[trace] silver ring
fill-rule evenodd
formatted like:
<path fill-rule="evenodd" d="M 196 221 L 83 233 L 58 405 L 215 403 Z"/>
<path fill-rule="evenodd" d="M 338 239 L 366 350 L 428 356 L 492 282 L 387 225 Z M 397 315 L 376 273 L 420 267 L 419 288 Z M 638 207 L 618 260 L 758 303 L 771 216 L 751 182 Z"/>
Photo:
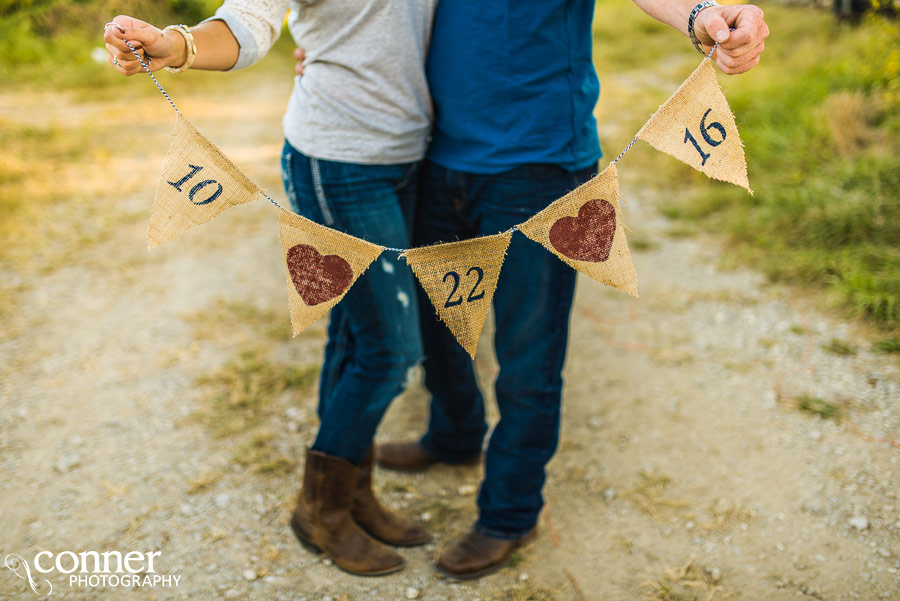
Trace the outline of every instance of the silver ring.
<path fill-rule="evenodd" d="M 114 56 L 113 65 L 118 66 L 119 66 L 118 58 Z"/>

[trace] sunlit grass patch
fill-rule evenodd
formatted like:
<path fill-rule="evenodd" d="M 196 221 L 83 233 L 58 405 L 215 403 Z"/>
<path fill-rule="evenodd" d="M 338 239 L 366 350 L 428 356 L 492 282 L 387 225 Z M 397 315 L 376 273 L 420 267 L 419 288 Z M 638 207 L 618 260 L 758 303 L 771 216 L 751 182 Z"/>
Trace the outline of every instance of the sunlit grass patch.
<path fill-rule="evenodd" d="M 881 340 L 874 343 L 873 347 L 876 351 L 884 353 L 900 353 L 900 338 L 889 338 Z"/>
<path fill-rule="evenodd" d="M 291 326 L 288 312 L 283 310 L 278 311 L 262 308 L 251 302 L 240 300 L 230 300 L 221 297 L 210 306 L 189 316 L 188 320 L 194 325 L 194 338 L 205 339 L 213 338 L 218 334 L 231 331 L 237 326 L 245 326 L 254 336 L 275 341 L 286 341 L 291 339 Z"/>
<path fill-rule="evenodd" d="M 818 397 L 807 395 L 800 395 L 795 401 L 798 410 L 815 415 L 823 419 L 839 419 L 841 415 L 841 405 L 826 400 Z"/>
<path fill-rule="evenodd" d="M 495 594 L 490 597 L 490 601 L 556 601 L 558 598 L 558 592 L 553 590 L 530 582 L 527 582 L 507 588 L 501 592 Z"/>
<path fill-rule="evenodd" d="M 258 425 L 273 413 L 273 401 L 281 394 L 291 390 L 300 392 L 309 389 L 315 382 L 320 369 L 318 365 L 295 367 L 274 362 L 256 351 L 242 351 L 238 358 L 215 372 L 198 380 L 199 384 L 210 390 L 210 401 L 208 409 L 200 414 L 200 419 L 211 426 L 217 436 L 228 436 L 246 431 Z"/>
<path fill-rule="evenodd" d="M 738 599 L 737 595 L 723 587 L 719 582 L 720 576 L 717 570 L 699 568 L 692 559 L 680 567 L 667 567 L 662 574 L 653 581 L 643 584 L 647 591 L 645 598 L 651 601 L 709 601 L 733 599 Z"/>
<path fill-rule="evenodd" d="M 274 441 L 275 435 L 265 430 L 261 430 L 256 432 L 246 441 L 238 447 L 233 456 L 236 463 L 243 466 L 250 467 L 258 473 L 291 473 L 297 465 L 297 461 L 282 454 L 276 447 Z"/>
<path fill-rule="evenodd" d="M 639 475 L 639 483 L 633 488 L 624 492 L 623 496 L 630 499 L 641 509 L 657 521 L 665 521 L 665 514 L 667 510 L 688 508 L 691 504 L 686 501 L 667 498 L 664 495 L 666 489 L 671 482 L 671 478 L 667 475 L 657 471 L 640 470 Z"/>
<path fill-rule="evenodd" d="M 822 346 L 823 350 L 831 354 L 839 356 L 853 356 L 857 354 L 857 350 L 855 346 L 848 342 L 837 338 L 833 338 L 827 343 Z"/>

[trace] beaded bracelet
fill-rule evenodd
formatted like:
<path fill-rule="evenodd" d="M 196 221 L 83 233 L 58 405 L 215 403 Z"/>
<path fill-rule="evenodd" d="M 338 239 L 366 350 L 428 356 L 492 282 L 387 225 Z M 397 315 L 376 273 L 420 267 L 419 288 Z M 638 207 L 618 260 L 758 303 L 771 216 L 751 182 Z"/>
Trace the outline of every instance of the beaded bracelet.
<path fill-rule="evenodd" d="M 192 34 L 189 27 L 180 23 L 179 25 L 170 25 L 164 28 L 163 32 L 171 30 L 177 31 L 184 39 L 187 51 L 187 56 L 185 62 L 179 67 L 173 67 L 169 66 L 163 67 L 168 71 L 174 73 L 180 73 L 190 68 L 194 61 L 196 54 L 196 45 Z"/>
<path fill-rule="evenodd" d="M 702 10 L 711 6 L 720 6 L 715 0 L 704 0 L 695 6 L 691 12 L 689 18 L 687 31 L 690 39 L 693 45 L 700 53 L 704 55 L 706 54 L 694 30 L 694 23 L 696 18 Z"/>

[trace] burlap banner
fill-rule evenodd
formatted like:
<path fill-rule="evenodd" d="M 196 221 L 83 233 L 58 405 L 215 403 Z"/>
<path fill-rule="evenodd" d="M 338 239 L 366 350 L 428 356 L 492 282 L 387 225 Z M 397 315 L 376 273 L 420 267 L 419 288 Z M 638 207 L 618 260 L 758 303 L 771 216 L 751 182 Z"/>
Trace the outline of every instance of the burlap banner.
<path fill-rule="evenodd" d="M 707 57 L 701 64 L 638 132 L 637 137 L 649 143 L 657 149 L 673 156 L 711 177 L 740 186 L 750 191 L 744 152 L 733 115 L 717 81 L 711 62 Z"/>
<path fill-rule="evenodd" d="M 286 266 L 292 328 L 294 335 L 298 334 L 337 304 L 357 279 L 381 253 L 385 248 L 320 225 L 283 209 L 279 209 L 280 237 L 283 257 Z"/>
<path fill-rule="evenodd" d="M 151 215 L 148 236 L 149 247 L 157 246 L 190 228 L 209 221 L 228 208 L 264 196 L 278 207 L 283 257 L 286 267 L 293 332 L 298 334 L 337 304 L 358 278 L 385 249 L 402 254 L 435 307 L 437 314 L 464 348 L 474 359 L 480 335 L 497 285 L 504 258 L 515 229 L 546 248 L 571 267 L 600 282 L 638 297 L 637 279 L 625 233 L 616 163 L 639 138 L 712 177 L 750 189 L 743 147 L 730 108 L 717 82 L 714 69 L 708 57 L 642 127 L 631 144 L 601 173 L 518 226 L 502 234 L 414 249 L 387 249 L 315 223 L 285 210 L 253 183 L 178 112 L 167 162 L 162 174 Z"/>
<path fill-rule="evenodd" d="M 474 360 L 478 342 L 497 284 L 501 269 L 512 235 L 512 231 L 463 241 L 406 250 L 402 255 L 408 263 L 437 311 L 438 315 Z"/>
<path fill-rule="evenodd" d="M 570 266 L 600 282 L 622 290 L 634 296 L 638 296 L 636 275 L 627 242 L 621 212 L 616 165 L 612 164 L 602 172 L 583 185 L 553 203 L 520 226 L 520 231 L 532 240 L 541 244 Z"/>
<path fill-rule="evenodd" d="M 182 115 L 178 112 L 166 164 L 161 177 L 151 214 L 147 237 L 149 247 L 155 247 L 189 229 L 210 221 L 228 208 L 255 200 L 259 197 L 261 190 L 228 159 L 224 154 L 189 123 Z"/>

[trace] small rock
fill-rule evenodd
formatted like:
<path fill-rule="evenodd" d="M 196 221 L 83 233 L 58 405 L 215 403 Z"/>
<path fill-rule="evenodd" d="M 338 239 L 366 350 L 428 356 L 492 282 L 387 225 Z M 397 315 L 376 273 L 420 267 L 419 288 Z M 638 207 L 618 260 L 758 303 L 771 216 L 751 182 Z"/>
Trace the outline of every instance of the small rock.
<path fill-rule="evenodd" d="M 23 407 L 20 406 L 13 410 L 13 416 L 20 419 L 24 419 L 27 415 L 27 408 Z"/>
<path fill-rule="evenodd" d="M 688 521 L 685 525 L 685 529 L 687 530 L 691 530 L 695 527 L 695 523 L 692 521 Z"/>
<path fill-rule="evenodd" d="M 420 596 L 420 592 L 417 588 L 409 587 L 406 591 L 405 595 L 407 599 L 412 599 L 410 600 L 416 599 Z"/>
<path fill-rule="evenodd" d="M 867 518 L 863 516 L 856 516 L 847 521 L 849 525 L 854 528 L 861 531 L 865 530 L 869 528 L 869 522 Z"/>
<path fill-rule="evenodd" d="M 81 457 L 76 453 L 68 453 L 59 459 L 54 466 L 55 470 L 60 473 L 66 473 L 81 465 Z"/>
<path fill-rule="evenodd" d="M 888 559 L 892 557 L 892 553 L 889 549 L 885 548 L 880 548 L 877 550 L 877 554 L 883 558 Z"/>
<path fill-rule="evenodd" d="M 190 515 L 194 513 L 194 508 L 189 504 L 185 503 L 180 506 L 179 511 L 184 515 Z"/>
<path fill-rule="evenodd" d="M 431 520 L 433 515 L 429 512 L 425 512 L 421 514 L 421 520 L 427 522 Z"/>
<path fill-rule="evenodd" d="M 289 432 L 295 433 L 299 431 L 299 423 L 295 421 L 290 421 L 288 424 L 287 428 Z"/>
<path fill-rule="evenodd" d="M 602 493 L 604 500 L 608 503 L 612 502 L 616 498 L 617 494 L 616 490 L 612 487 L 605 489 Z"/>
<path fill-rule="evenodd" d="M 321 562 L 326 566 L 331 566 L 332 564 L 332 562 L 330 558 L 326 558 Z"/>
<path fill-rule="evenodd" d="M 525 582 L 523 581 L 527 581 L 529 579 L 529 575 L 528 574 L 523 572 L 519 576 L 519 580 Z"/>
<path fill-rule="evenodd" d="M 256 580 L 257 576 L 257 574 L 254 570 L 250 569 L 246 570 L 242 573 L 242 574 L 245 580 L 252 582 L 252 581 Z"/>
<path fill-rule="evenodd" d="M 224 599 L 235 599 L 240 597 L 241 595 L 240 591 L 239 591 L 235 589 L 227 589 L 223 595 Z"/>
<path fill-rule="evenodd" d="M 819 554 L 818 554 L 814 556 L 814 559 L 818 562 L 823 563 L 827 560 L 826 559 L 823 555 Z"/>
<path fill-rule="evenodd" d="M 458 494 L 461 496 L 467 496 L 475 493 L 477 489 L 476 485 L 470 484 L 466 484 L 458 487 Z"/>
<path fill-rule="evenodd" d="M 222 508 L 226 507 L 230 501 L 230 495 L 226 493 L 217 494 L 214 498 L 214 502 L 217 507 Z"/>

